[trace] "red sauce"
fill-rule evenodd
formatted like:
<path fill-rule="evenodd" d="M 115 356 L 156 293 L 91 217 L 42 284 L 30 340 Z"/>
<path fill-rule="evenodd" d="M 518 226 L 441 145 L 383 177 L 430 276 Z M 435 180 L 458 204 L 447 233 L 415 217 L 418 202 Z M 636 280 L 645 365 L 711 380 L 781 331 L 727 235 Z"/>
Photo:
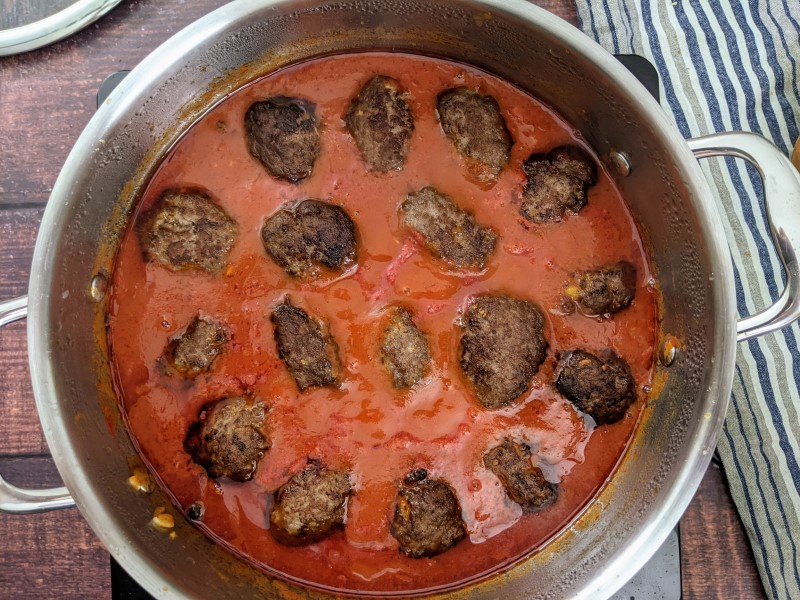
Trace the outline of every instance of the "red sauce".
<path fill-rule="evenodd" d="M 207 507 L 201 526 L 214 538 L 261 567 L 321 587 L 343 590 L 419 590 L 472 579 L 541 547 L 582 509 L 609 477 L 633 433 L 652 375 L 656 324 L 654 291 L 647 283 L 651 276 L 640 237 L 620 194 L 603 168 L 581 214 L 547 226 L 529 226 L 519 217 L 517 201 L 523 180 L 521 164 L 529 155 L 566 143 L 586 144 L 556 113 L 510 84 L 467 66 L 425 57 L 381 52 L 326 57 L 287 68 L 242 88 L 198 121 L 169 154 L 143 193 L 140 210 L 147 209 L 166 188 L 193 186 L 206 189 L 240 225 L 229 268 L 221 275 L 173 271 L 145 262 L 132 227 L 121 246 L 113 279 L 108 324 L 118 391 L 131 432 L 145 457 L 181 508 L 201 500 Z M 487 292 L 503 292 L 535 301 L 545 313 L 548 356 L 528 392 L 511 407 L 489 412 L 478 405 L 458 366 L 459 317 L 468 298 Z M 357 267 L 335 279 L 303 283 L 289 277 L 267 257 L 258 236 L 265 219 L 285 202 L 311 196 L 344 205 L 356 224 L 360 238 Z M 250 483 L 214 482 L 183 450 L 182 439 L 204 403 L 225 395 L 251 393 L 269 403 L 268 429 L 272 444 Z M 356 493 L 349 503 L 346 528 L 309 547 L 290 548 L 278 544 L 269 533 L 267 515 L 273 491 L 304 466 L 309 456 L 351 472 Z M 407 193 L 432 184 L 500 233 L 498 245 L 484 273 L 454 273 L 435 260 L 399 226 L 397 208 Z M 312 176 L 298 185 L 277 181 L 246 151 L 242 117 L 251 103 L 274 95 L 299 96 L 316 102 L 323 149 Z M 422 466 L 452 485 L 461 504 L 469 536 L 454 548 L 435 558 L 411 559 L 401 555 L 388 527 L 398 482 L 412 468 Z M 493 187 L 479 186 L 440 129 L 434 112 L 437 94 L 456 85 L 476 88 L 497 98 L 514 141 L 510 163 Z M 342 121 L 350 101 L 369 77 L 378 73 L 396 78 L 408 92 L 416 126 L 405 170 L 387 174 L 369 173 Z M 637 402 L 621 422 L 596 429 L 551 387 L 556 352 L 578 347 L 596 352 L 609 346 L 629 362 L 640 392 Z M 301 394 L 277 354 L 269 317 L 272 307 L 288 293 L 314 314 L 328 321 L 346 367 L 341 389 L 315 388 Z M 431 341 L 435 367 L 422 386 L 403 392 L 395 391 L 379 359 L 377 344 L 382 309 L 395 302 L 409 306 Z M 546 477 L 560 484 L 558 502 L 538 514 L 522 514 L 482 462 L 483 452 L 507 436 L 528 441 Z M 561 311 L 562 286 L 570 272 L 623 260 L 636 265 L 638 278 L 634 304 L 607 321 Z M 159 365 L 169 340 L 200 312 L 226 322 L 233 340 L 208 373 L 192 381 L 167 375 Z"/>

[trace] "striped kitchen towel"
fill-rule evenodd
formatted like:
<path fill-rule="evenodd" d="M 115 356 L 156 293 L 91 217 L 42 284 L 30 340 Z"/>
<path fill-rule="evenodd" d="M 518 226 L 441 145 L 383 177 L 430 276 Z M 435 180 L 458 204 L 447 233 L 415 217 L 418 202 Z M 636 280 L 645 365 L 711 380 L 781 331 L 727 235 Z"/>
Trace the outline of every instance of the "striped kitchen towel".
<path fill-rule="evenodd" d="M 610 52 L 640 54 L 656 65 L 662 84 L 664 106 L 685 138 L 716 132 L 739 130 L 759 132 L 789 154 L 798 134 L 800 119 L 800 0 L 576 0 L 580 27 Z M 800 355 L 800 327 L 795 326 L 739 345 L 731 403 L 718 447 L 732 494 L 747 531 L 765 589 L 771 599 L 800 599 Z M 741 315 L 755 314 L 776 299 L 783 286 L 782 268 L 772 246 L 758 173 L 740 161 L 713 159 L 701 163 L 719 202 L 734 261 L 738 310 Z"/>

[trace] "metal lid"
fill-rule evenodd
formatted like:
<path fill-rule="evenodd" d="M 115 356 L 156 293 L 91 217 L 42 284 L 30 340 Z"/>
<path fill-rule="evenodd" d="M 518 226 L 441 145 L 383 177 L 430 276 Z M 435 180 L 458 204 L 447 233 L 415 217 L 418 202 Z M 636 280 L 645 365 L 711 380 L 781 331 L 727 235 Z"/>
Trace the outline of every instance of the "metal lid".
<path fill-rule="evenodd" d="M 0 56 L 4 56 L 16 54 L 39 48 L 70 36 L 100 18 L 120 2 L 120 0 L 75 0 L 59 11 L 29 23 L 6 29 L 0 31 Z"/>

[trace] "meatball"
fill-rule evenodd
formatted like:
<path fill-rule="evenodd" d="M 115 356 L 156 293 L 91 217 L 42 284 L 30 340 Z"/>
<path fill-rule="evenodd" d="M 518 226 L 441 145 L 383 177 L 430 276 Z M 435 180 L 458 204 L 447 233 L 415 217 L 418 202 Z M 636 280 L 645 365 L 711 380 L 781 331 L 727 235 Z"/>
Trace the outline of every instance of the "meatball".
<path fill-rule="evenodd" d="M 396 80 L 382 75 L 376 75 L 367 82 L 351 103 L 346 118 L 346 125 L 364 159 L 371 170 L 382 172 L 403 169 L 408 152 L 410 139 L 414 129 L 414 120 L 410 109 L 404 98 L 404 93 Z"/>
<path fill-rule="evenodd" d="M 302 392 L 309 387 L 338 385 L 341 373 L 341 365 L 338 354 L 338 346 L 330 334 L 327 324 L 311 317 L 305 310 L 291 304 L 288 298 L 274 308 L 271 317 L 274 327 L 274 332 L 279 354 Z"/>
<path fill-rule="evenodd" d="M 314 104 L 304 100 L 279 96 L 253 103 L 246 112 L 244 123 L 249 151 L 267 170 L 273 177 L 295 183 L 311 175 L 314 164 L 320 153 L 320 136 L 318 131 Z"/>
<path fill-rule="evenodd" d="M 629 367 L 626 362 L 610 350 L 606 350 L 599 358 L 583 350 L 575 350 L 565 354 L 558 363 L 555 385 L 557 389 L 580 410 L 590 415 L 598 426 L 619 421 L 636 398 L 635 384 Z"/>
<path fill-rule="evenodd" d="M 475 299 L 465 312 L 462 323 L 462 329 L 460 365 L 466 376 L 473 385 L 479 402 L 488 409 L 497 409 L 509 404 L 526 391 L 530 382 L 545 357 L 547 342 L 544 335 L 544 319 L 538 307 L 531 302 L 506 296 L 482 296 Z"/>
<path fill-rule="evenodd" d="M 524 218 L 538 224 L 547 222 L 560 221 L 568 211 L 574 213 L 579 212 L 587 203 L 587 189 L 596 183 L 596 167 L 594 161 L 581 149 L 575 146 L 561 146 L 546 154 L 532 154 L 523 165 L 523 170 L 527 178 L 522 194 L 522 200 L 520 212 Z"/>
<path fill-rule="evenodd" d="M 432 255 L 460 268 L 473 268 L 482 269 L 495 247 L 497 235 L 492 229 L 478 224 L 473 215 L 458 206 L 448 197 L 442 194 L 432 187 L 425 187 L 415 193 L 409 194 L 400 207 L 401 218 L 405 225 L 422 236 L 426 246 Z"/>
<path fill-rule="evenodd" d="M 513 143 L 498 104 L 492 96 L 480 94 L 465 88 L 456 88 L 439 95 L 437 107 L 440 123 L 445 134 L 459 153 L 468 159 L 475 161 L 482 167 L 480 179 L 487 181 L 495 180 L 509 161 L 510 149 Z"/>
<path fill-rule="evenodd" d="M 259 461 L 270 446 L 265 429 L 265 423 L 267 408 L 263 402 L 250 400 L 243 397 L 232 397 L 219 400 L 206 405 L 201 411 L 198 420 L 190 427 L 184 442 L 184 448 L 192 457 L 194 462 L 204 467 L 210 477 L 218 478 L 223 476 L 238 482 L 248 481 L 253 475 Z"/>
<path fill-rule="evenodd" d="M 504 487 L 508 496 L 515 502 L 519 504 L 527 511 L 538 511 L 554 502 L 558 494 L 557 486 L 547 481 L 544 477 L 541 469 L 531 464 L 531 451 L 529 447 L 506 438 L 501 444 L 493 448 L 484 454 L 483 459 L 484 465 L 497 476 Z"/>
<path fill-rule="evenodd" d="M 383 333 L 381 343 L 381 359 L 391 377 L 395 388 L 401 389 L 413 386 L 422 378 L 431 361 L 431 355 L 428 341 L 423 333 L 417 327 L 413 321 L 411 313 L 407 309 L 400 307 L 394 307 Z"/>
<path fill-rule="evenodd" d="M 261 233 L 262 242 L 268 255 L 289 275 L 304 278 L 312 278 L 320 275 L 323 268 L 335 271 L 342 271 L 355 261 L 357 243 L 355 225 L 345 210 L 338 206 L 314 199 L 308 199 L 297 203 L 290 203 L 285 205 L 277 212 L 267 219 Z"/>
<path fill-rule="evenodd" d="M 406 476 L 397 496 L 393 518 L 390 524 L 391 535 L 400 543 L 400 552 L 412 558 L 430 557 L 441 553 L 451 548 L 465 536 L 465 527 L 461 515 L 461 509 L 454 492 L 448 484 L 440 480 L 428 479 L 426 469 L 418 469 L 411 472 Z"/>
<path fill-rule="evenodd" d="M 139 229 L 139 238 L 147 260 L 159 263 L 173 271 L 197 269 L 213 273 L 220 271 L 227 263 L 229 253 L 236 240 L 238 229 L 236 222 L 203 191 L 167 191 L 146 215 Z"/>
<path fill-rule="evenodd" d="M 631 263 L 621 262 L 615 265 L 574 273 L 565 286 L 565 293 L 569 300 L 573 301 L 583 313 L 589 316 L 595 316 L 613 314 L 629 306 L 634 298 L 636 279 L 636 269 Z"/>
<path fill-rule="evenodd" d="M 201 373 L 209 370 L 213 362 L 222 351 L 229 339 L 228 333 L 221 324 L 207 317 L 197 316 L 189 325 L 183 333 L 171 341 L 167 351 L 167 356 L 170 363 L 177 372 L 186 377 L 193 378 Z"/>
<path fill-rule="evenodd" d="M 302 471 L 291 477 L 287 483 L 277 490 L 274 503 L 270 512 L 270 531 L 277 541 L 286 545 L 296 546 L 309 544 L 318 541 L 333 532 L 335 528 L 343 526 L 346 516 L 347 501 L 352 492 L 348 473 L 344 471 L 329 470 L 316 461 L 310 461 L 309 465 Z"/>

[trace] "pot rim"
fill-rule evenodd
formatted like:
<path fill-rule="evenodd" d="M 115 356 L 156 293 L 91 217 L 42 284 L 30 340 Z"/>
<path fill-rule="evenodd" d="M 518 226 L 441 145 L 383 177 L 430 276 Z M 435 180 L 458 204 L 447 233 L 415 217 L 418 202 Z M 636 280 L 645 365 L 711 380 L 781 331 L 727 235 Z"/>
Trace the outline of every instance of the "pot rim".
<path fill-rule="evenodd" d="M 52 321 L 51 298 L 54 293 L 51 276 L 59 260 L 55 244 L 68 224 L 65 219 L 70 204 L 76 201 L 72 187 L 98 143 L 102 132 L 124 119 L 153 85 L 167 79 L 200 40 L 208 41 L 233 28 L 251 14 L 268 8 L 277 9 L 298 5 L 295 0 L 239 0 L 207 14 L 168 39 L 136 66 L 93 116 L 72 149 L 58 177 L 43 216 L 34 251 L 29 288 L 28 342 L 30 367 L 36 406 L 54 461 L 84 518 L 109 552 L 148 592 L 158 597 L 187 597 L 179 580 L 173 580 L 163 567 L 135 551 L 115 528 L 107 526 L 111 518 L 104 503 L 99 500 L 91 475 L 82 469 L 80 458 L 61 423 L 74 417 L 59 401 L 56 382 L 57 374 L 49 351 L 55 340 L 58 323 Z M 698 219 L 715 276 L 708 284 L 718 313 L 713 317 L 722 326 L 715 328 L 715 356 L 705 399 L 706 417 L 688 441 L 690 459 L 682 465 L 675 485 L 665 494 L 664 501 L 649 515 L 647 527 L 625 548 L 615 552 L 601 573 L 576 592 L 576 599 L 611 595 L 642 567 L 674 527 L 691 500 L 707 468 L 723 424 L 732 385 L 736 348 L 736 316 L 733 269 L 723 225 L 704 175 L 686 143 L 664 111 L 637 80 L 611 54 L 570 24 L 545 10 L 523 0 L 465 0 L 466 5 L 536 23 L 599 68 L 646 115 L 647 125 L 655 130 L 670 150 L 688 188 L 694 191 Z"/>

